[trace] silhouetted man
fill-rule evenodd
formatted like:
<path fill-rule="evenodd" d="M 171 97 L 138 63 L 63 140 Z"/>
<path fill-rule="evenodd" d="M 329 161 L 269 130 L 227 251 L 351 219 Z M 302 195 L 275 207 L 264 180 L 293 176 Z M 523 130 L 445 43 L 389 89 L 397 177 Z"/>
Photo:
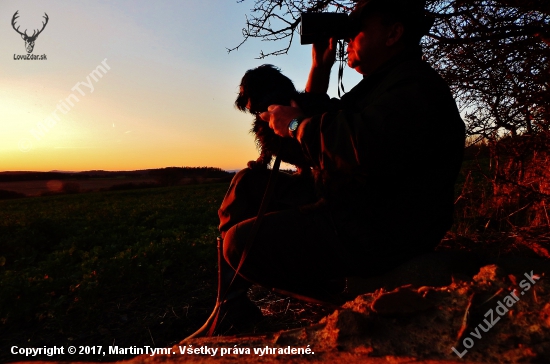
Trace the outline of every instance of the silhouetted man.
<path fill-rule="evenodd" d="M 327 97 L 330 70 L 335 60 L 335 40 L 313 46 L 313 61 L 306 91 L 326 99 L 326 110 L 306 119 L 298 107 L 273 105 L 261 116 L 279 136 L 298 139 L 306 157 L 314 167 L 315 183 L 299 176 L 279 175 L 275 195 L 255 237 L 254 243 L 235 281 L 227 291 L 254 223 L 268 176 L 263 171 L 243 170 L 235 176 L 219 211 L 224 257 L 220 263 L 219 293 L 216 312 L 194 336 L 220 331 L 219 326 L 237 326 L 261 315 L 245 295 L 251 282 L 328 302 L 336 302 L 334 282 L 349 276 L 370 276 L 382 273 L 417 255 L 434 250 L 452 223 L 454 184 L 461 165 L 465 134 L 464 124 L 447 85 L 433 69 L 421 59 L 420 40 L 431 24 L 424 15 L 424 1 L 406 0 L 361 0 L 349 18 L 358 30 L 348 38 L 348 65 L 364 76 L 363 80 L 339 100 Z"/>

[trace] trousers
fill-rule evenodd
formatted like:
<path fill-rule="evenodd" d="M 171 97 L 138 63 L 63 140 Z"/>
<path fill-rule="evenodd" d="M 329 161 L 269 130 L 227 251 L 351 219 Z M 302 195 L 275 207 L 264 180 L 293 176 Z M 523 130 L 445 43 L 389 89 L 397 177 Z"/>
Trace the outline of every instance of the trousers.
<path fill-rule="evenodd" d="M 338 235 L 327 206 L 316 196 L 313 179 L 310 175 L 291 175 L 284 172 L 277 172 L 275 190 L 252 246 L 240 271 L 241 276 L 248 280 L 268 288 L 275 288 L 314 298 L 324 299 L 340 289 L 337 282 L 350 274 L 345 258 L 340 251 Z M 225 259 L 233 269 L 237 268 L 261 203 L 271 171 L 246 169 L 237 173 L 233 179 L 219 210 L 220 224 L 219 228 L 223 239 L 223 253 Z"/>
<path fill-rule="evenodd" d="M 344 278 L 352 276 L 369 277 L 382 274 L 396 267 L 417 255 L 433 250 L 419 247 L 400 247 L 384 241 L 386 234 L 370 235 L 361 233 L 361 224 L 347 211 L 333 211 L 325 201 L 316 196 L 313 178 L 309 175 L 291 175 L 284 172 L 277 172 L 275 189 L 252 246 L 239 272 L 243 278 L 268 288 L 274 288 L 310 297 L 322 299 L 332 296 L 336 290 L 344 289 L 336 282 L 345 282 Z M 262 200 L 271 171 L 265 170 L 244 169 L 235 175 L 218 212 L 220 221 L 219 227 L 223 241 L 223 257 L 235 270 L 239 264 Z M 426 237 L 422 240 L 438 242 L 441 237 Z"/>

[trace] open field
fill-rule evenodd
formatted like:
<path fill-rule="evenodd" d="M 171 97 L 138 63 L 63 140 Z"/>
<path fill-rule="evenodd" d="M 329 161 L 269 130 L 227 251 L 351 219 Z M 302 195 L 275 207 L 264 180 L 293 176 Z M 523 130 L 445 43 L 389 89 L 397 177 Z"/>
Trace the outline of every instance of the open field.
<path fill-rule="evenodd" d="M 79 345 L 151 345 L 162 346 L 177 341 L 197 328 L 213 305 L 215 288 L 216 262 L 217 210 L 228 184 L 207 185 L 31 198 L 0 202 L 0 362 L 16 359 L 7 350 L 10 346 Z"/>
<path fill-rule="evenodd" d="M 117 345 L 121 347 L 139 346 L 166 347 L 175 344 L 202 325 L 214 305 L 216 286 L 216 262 L 217 210 L 228 187 L 228 183 L 219 183 L 120 191 L 48 196 L 0 201 L 0 362 L 23 360 L 10 354 L 9 348 L 14 345 L 21 347 Z M 546 229 L 496 233 L 481 236 L 486 222 L 469 219 L 458 211 L 454 232 L 442 244 L 442 248 L 488 252 L 495 256 L 505 253 L 521 256 L 532 255 L 549 259 L 550 239 Z M 260 307 L 267 318 L 261 329 L 273 331 L 307 325 L 330 313 L 330 309 L 279 297 L 255 287 L 250 296 Z M 467 224 L 474 241 L 455 232 L 461 224 Z M 106 360 L 92 355 L 82 355 L 77 358 L 83 361 Z M 51 360 L 69 360 L 68 356 L 56 357 L 41 356 L 32 359 Z M 109 355 L 108 360 L 128 358 L 133 355 Z M 457 195 L 462 192 L 463 174 L 456 188 Z"/>
<path fill-rule="evenodd" d="M 9 353 L 10 346 L 37 347 L 60 345 L 147 346 L 165 347 L 178 342 L 201 326 L 210 313 L 215 301 L 216 283 L 216 262 L 217 210 L 228 187 L 228 183 L 221 183 L 121 191 L 35 197 L 0 202 L 0 362 L 21 360 Z M 259 287 L 250 292 L 267 316 L 265 325 L 274 330 L 303 326 L 321 318 L 329 312 L 321 306 L 299 303 L 264 292 Z M 33 360 L 69 360 L 66 356 L 58 358 L 41 356 Z M 79 360 L 99 361 L 103 359 L 84 354 Z M 110 355 L 109 361 L 131 357 Z"/>

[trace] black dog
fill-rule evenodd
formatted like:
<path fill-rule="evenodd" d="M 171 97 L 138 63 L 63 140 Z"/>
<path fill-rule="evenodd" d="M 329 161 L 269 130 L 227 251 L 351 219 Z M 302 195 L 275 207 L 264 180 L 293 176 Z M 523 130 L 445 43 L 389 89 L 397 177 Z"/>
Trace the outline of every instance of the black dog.
<path fill-rule="evenodd" d="M 259 158 L 255 161 L 248 162 L 248 168 L 266 168 L 271 163 L 273 156 L 279 155 L 282 161 L 296 166 L 298 173 L 310 173 L 310 165 L 304 156 L 299 142 L 294 139 L 281 137 L 275 134 L 266 122 L 259 118 L 259 114 L 267 110 L 268 106 L 274 104 L 290 106 L 290 101 L 295 100 L 304 112 L 307 102 L 300 102 L 305 100 L 305 94 L 297 91 L 292 81 L 281 73 L 279 69 L 272 65 L 266 64 L 247 71 L 241 81 L 239 94 L 234 104 L 239 110 L 256 115 L 251 131 L 255 136 L 256 144 L 260 152 Z"/>

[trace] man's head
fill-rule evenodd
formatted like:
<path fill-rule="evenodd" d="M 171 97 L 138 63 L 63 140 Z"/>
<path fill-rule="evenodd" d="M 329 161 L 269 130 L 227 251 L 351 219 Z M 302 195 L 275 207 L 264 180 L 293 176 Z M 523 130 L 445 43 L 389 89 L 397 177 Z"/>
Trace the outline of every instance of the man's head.
<path fill-rule="evenodd" d="M 352 36 L 348 41 L 348 65 L 364 75 L 370 74 L 383 64 L 404 50 L 418 48 L 421 36 L 428 32 L 432 22 L 424 14 L 425 0 L 360 0 L 354 10 L 350 15 L 351 31 Z"/>

